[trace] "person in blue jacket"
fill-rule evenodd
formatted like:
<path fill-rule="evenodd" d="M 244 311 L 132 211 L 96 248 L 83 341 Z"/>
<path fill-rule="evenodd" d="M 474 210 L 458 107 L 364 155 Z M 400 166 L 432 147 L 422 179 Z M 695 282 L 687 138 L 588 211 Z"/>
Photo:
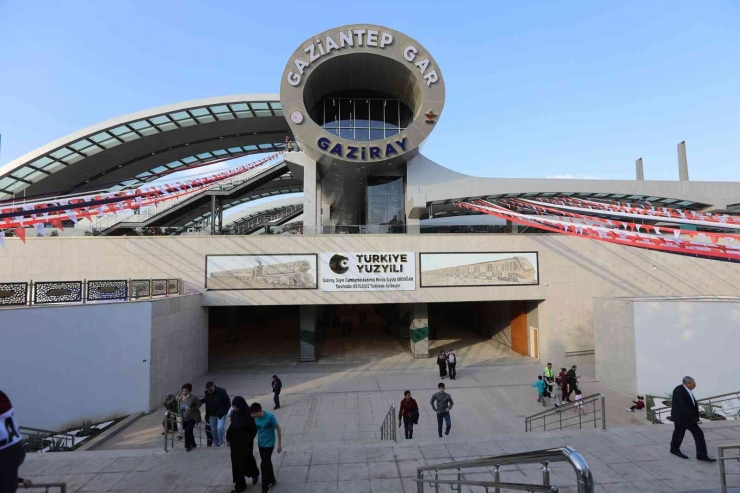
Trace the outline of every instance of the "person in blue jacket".
<path fill-rule="evenodd" d="M 547 406 L 544 394 L 546 385 L 543 379 L 542 375 L 539 375 L 537 381 L 530 386 L 532 387 L 536 387 L 538 392 L 538 397 L 537 401 L 542 403 L 545 408 Z"/>

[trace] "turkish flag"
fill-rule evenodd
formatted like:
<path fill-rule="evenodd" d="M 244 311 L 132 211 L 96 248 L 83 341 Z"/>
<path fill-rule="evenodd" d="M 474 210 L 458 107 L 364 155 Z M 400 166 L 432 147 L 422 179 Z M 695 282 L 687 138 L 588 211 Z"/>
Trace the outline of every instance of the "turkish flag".
<path fill-rule="evenodd" d="M 61 219 L 57 217 L 58 218 L 52 218 L 50 219 L 50 223 L 55 227 L 64 231 L 64 228 Z"/>
<path fill-rule="evenodd" d="M 26 237 L 24 228 L 14 228 L 13 231 L 16 236 L 20 238 L 23 243 L 25 243 Z"/>

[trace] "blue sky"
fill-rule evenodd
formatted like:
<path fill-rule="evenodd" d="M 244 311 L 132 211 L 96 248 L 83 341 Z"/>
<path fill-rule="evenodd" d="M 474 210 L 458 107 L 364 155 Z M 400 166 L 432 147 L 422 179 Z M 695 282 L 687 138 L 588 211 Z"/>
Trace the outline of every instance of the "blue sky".
<path fill-rule="evenodd" d="M 449 168 L 474 175 L 512 177 L 582 177 L 634 179 L 634 159 L 644 158 L 646 179 L 678 179 L 676 144 L 686 139 L 691 180 L 740 180 L 740 3 L 729 1 L 697 2 L 595 2 L 403 1 L 344 2 L 172 1 L 52 1 L 0 0 L 0 132 L 3 138 L 0 165 L 63 135 L 112 117 L 160 105 L 211 96 L 246 93 L 276 93 L 285 64 L 293 50 L 312 35 L 335 26 L 357 22 L 382 24 L 412 35 L 432 52 L 446 80 L 447 99 L 444 113 L 422 152 Z"/>

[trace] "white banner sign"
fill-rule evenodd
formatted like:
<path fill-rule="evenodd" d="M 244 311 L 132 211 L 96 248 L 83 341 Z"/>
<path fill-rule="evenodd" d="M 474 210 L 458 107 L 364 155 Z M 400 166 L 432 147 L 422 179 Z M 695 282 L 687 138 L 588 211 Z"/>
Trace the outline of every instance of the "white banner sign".
<path fill-rule="evenodd" d="M 415 290 L 416 280 L 416 269 L 415 254 L 411 252 L 392 253 L 388 252 L 356 253 L 322 253 L 320 257 L 321 267 L 320 287 L 322 291 L 382 291 Z"/>

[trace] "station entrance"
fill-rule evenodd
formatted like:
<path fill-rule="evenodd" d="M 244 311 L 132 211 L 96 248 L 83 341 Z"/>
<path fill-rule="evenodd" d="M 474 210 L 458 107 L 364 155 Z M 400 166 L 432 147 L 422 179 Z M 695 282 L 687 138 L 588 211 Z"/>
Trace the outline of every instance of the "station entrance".
<path fill-rule="evenodd" d="M 454 349 L 459 358 L 467 358 L 469 363 L 527 356 L 537 357 L 537 301 L 492 301 L 488 302 L 452 302 L 427 304 L 429 357 L 433 359 L 440 349 Z M 413 360 L 409 329 L 417 313 L 418 304 L 317 305 L 309 310 L 314 321 L 314 330 L 310 337 L 316 360 L 321 364 L 352 364 L 359 365 L 381 363 L 393 366 L 406 364 Z M 211 371 L 244 369 L 262 366 L 295 365 L 301 358 L 303 324 L 308 307 L 292 306 L 259 306 L 213 307 L 209 308 L 209 366 Z"/>

